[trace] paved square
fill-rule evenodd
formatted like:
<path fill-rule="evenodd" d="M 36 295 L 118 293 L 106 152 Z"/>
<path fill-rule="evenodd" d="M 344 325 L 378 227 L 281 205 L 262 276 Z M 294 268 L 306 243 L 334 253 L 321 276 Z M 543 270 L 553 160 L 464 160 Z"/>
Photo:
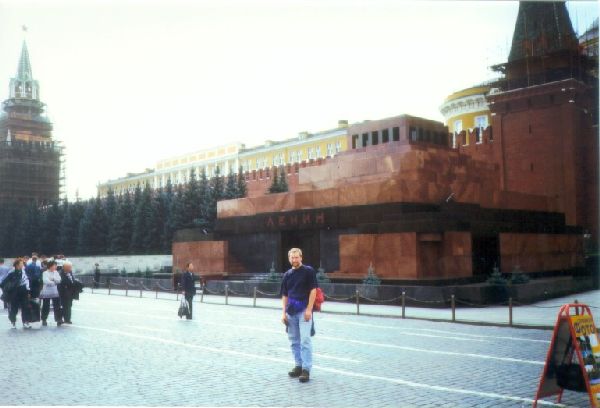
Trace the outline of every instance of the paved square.
<path fill-rule="evenodd" d="M 194 321 L 179 320 L 176 299 L 157 299 L 84 293 L 73 309 L 73 325 L 57 328 L 51 320 L 48 327 L 36 327 L 31 330 L 11 330 L 5 311 L 0 312 L 0 340 L 5 367 L 1 405 L 130 405 L 161 406 L 394 407 L 512 407 L 531 406 L 551 336 L 551 331 L 491 327 L 351 315 L 315 314 L 317 335 L 313 338 L 315 354 L 311 381 L 306 385 L 289 378 L 286 373 L 294 365 L 278 310 L 194 302 Z M 578 407 L 589 406 L 586 394 L 564 392 L 563 405 Z M 548 400 L 541 406 L 555 406 L 554 400 Z"/>

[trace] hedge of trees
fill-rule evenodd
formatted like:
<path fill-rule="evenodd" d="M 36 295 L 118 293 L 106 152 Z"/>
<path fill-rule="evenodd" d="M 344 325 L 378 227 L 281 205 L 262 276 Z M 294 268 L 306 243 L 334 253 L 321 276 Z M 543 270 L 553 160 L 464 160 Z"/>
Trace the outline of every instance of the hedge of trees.
<path fill-rule="evenodd" d="M 40 207 L 33 203 L 29 205 L 7 204 L 0 211 L 0 255 L 10 257 L 21 256 L 34 251 L 49 255 L 61 253 L 71 256 L 110 254 L 170 254 L 174 230 L 190 227 L 200 227 L 210 231 L 214 229 L 216 218 L 216 205 L 218 200 L 245 197 L 246 185 L 241 170 L 237 176 L 231 173 L 225 178 L 217 170 L 217 174 L 210 181 L 204 172 L 197 178 L 192 170 L 187 184 L 174 187 L 169 180 L 165 188 L 153 190 L 149 185 L 137 186 L 134 192 L 117 196 L 110 190 L 106 197 L 72 202 L 64 201 Z"/>

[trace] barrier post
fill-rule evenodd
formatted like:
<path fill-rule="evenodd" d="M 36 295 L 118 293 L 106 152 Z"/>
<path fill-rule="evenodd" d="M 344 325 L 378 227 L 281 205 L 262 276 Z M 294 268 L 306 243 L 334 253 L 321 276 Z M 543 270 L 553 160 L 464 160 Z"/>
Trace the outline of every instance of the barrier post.
<path fill-rule="evenodd" d="M 94 283 L 92 283 L 91 288 L 91 294 L 94 294 Z"/>
<path fill-rule="evenodd" d="M 405 300 L 406 294 L 404 290 L 402 293 L 402 319 L 406 318 L 405 317 Z"/>
<path fill-rule="evenodd" d="M 111 283 L 109 279 L 108 284 L 108 295 L 112 294 L 111 293 Z"/>
<path fill-rule="evenodd" d="M 451 299 L 452 317 L 452 322 L 455 322 L 455 295 L 453 294 L 451 295 Z"/>
<path fill-rule="evenodd" d="M 228 285 L 225 285 L 225 305 L 228 305 Z"/>
<path fill-rule="evenodd" d="M 253 292 L 253 307 L 256 307 L 257 289 L 257 288 L 255 285 Z"/>
<path fill-rule="evenodd" d="M 176 301 L 179 301 L 179 288 L 177 288 L 176 290 L 175 288 L 176 294 Z"/>
<path fill-rule="evenodd" d="M 155 299 L 158 299 L 158 284 L 156 284 L 155 289 L 156 293 L 155 294 Z"/>
<path fill-rule="evenodd" d="M 513 326 L 513 308 L 512 297 L 509 297 L 509 326 Z"/>
<path fill-rule="evenodd" d="M 206 286 L 207 285 L 203 285 L 201 288 L 202 291 L 201 292 L 200 302 L 203 303 L 203 299 L 204 293 Z"/>
<path fill-rule="evenodd" d="M 126 296 L 128 296 L 128 288 L 129 284 L 128 280 L 124 281 L 126 282 Z"/>
<path fill-rule="evenodd" d="M 142 298 L 142 284 L 140 281 L 140 296 L 138 297 Z"/>
<path fill-rule="evenodd" d="M 359 302 L 359 290 L 357 289 L 355 293 L 356 299 L 356 314 L 359 315 L 360 313 L 359 307 L 360 309 Z"/>

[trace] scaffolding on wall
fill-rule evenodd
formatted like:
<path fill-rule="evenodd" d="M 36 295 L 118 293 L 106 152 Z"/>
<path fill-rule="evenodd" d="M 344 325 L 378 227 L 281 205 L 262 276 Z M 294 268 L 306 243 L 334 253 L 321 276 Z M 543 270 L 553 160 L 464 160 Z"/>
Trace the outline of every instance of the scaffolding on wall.
<path fill-rule="evenodd" d="M 61 142 L 52 140 L 52 124 L 36 106 L 27 106 L 27 101 L 10 99 L 4 103 L 6 112 L 0 116 L 0 205 L 9 203 L 26 204 L 33 202 L 42 205 L 58 202 L 64 189 L 64 148 Z"/>
<path fill-rule="evenodd" d="M 22 204 L 36 202 L 41 205 L 58 201 L 64 178 L 61 171 L 61 164 L 63 160 L 63 147 L 57 142 L 41 142 L 5 141 L 0 143 L 0 204 L 11 202 Z"/>

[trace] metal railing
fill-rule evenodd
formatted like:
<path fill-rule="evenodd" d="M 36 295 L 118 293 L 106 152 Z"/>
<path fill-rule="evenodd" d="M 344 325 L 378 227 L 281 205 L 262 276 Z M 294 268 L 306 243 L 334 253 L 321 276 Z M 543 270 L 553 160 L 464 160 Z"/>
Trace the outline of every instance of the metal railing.
<path fill-rule="evenodd" d="M 389 305 L 398 307 L 398 313 L 388 316 L 393 317 L 433 320 L 433 319 L 416 315 L 409 317 L 407 311 L 408 307 L 421 308 L 438 308 L 450 312 L 446 318 L 433 318 L 439 320 L 464 323 L 483 323 L 516 326 L 513 316 L 514 307 L 526 306 L 510 297 L 506 300 L 490 304 L 479 304 L 462 300 L 453 293 L 446 296 L 442 294 L 442 298 L 423 298 L 429 293 L 418 293 L 419 287 L 406 288 L 393 286 L 375 286 L 359 284 L 344 284 L 322 283 L 321 287 L 326 301 L 349 303 L 355 304 L 355 315 L 370 313 L 361 313 L 361 305 Z M 279 290 L 280 284 L 275 282 L 215 281 L 210 281 L 198 291 L 201 303 L 221 304 L 230 305 L 229 297 L 252 298 L 252 307 L 257 307 L 257 300 L 261 298 L 280 298 Z M 156 300 L 163 294 L 169 295 L 164 299 L 172 299 L 175 294 L 175 300 L 179 300 L 180 288 L 173 288 L 173 283 L 171 279 L 157 279 L 114 277 L 101 279 L 96 285 L 92 276 L 82 276 L 80 279 L 85 286 L 91 288 L 92 293 L 98 289 L 108 289 L 108 295 L 135 296 L 144 297 L 145 292 L 153 293 Z M 476 308 L 484 309 L 491 307 L 506 307 L 507 319 L 504 323 L 496 322 L 457 320 L 457 309 Z M 383 293 L 394 293 L 390 288 L 400 289 L 399 295 L 383 299 L 379 295 Z M 558 309 L 561 305 L 527 305 L 531 307 L 543 309 Z M 224 298 L 219 302 L 209 302 L 204 297 L 209 295 Z M 594 309 L 600 309 L 597 305 L 587 305 Z M 412 290 L 412 297 L 408 290 Z M 260 306 L 269 308 L 274 306 Z M 533 326 L 529 324 L 522 326 Z"/>

